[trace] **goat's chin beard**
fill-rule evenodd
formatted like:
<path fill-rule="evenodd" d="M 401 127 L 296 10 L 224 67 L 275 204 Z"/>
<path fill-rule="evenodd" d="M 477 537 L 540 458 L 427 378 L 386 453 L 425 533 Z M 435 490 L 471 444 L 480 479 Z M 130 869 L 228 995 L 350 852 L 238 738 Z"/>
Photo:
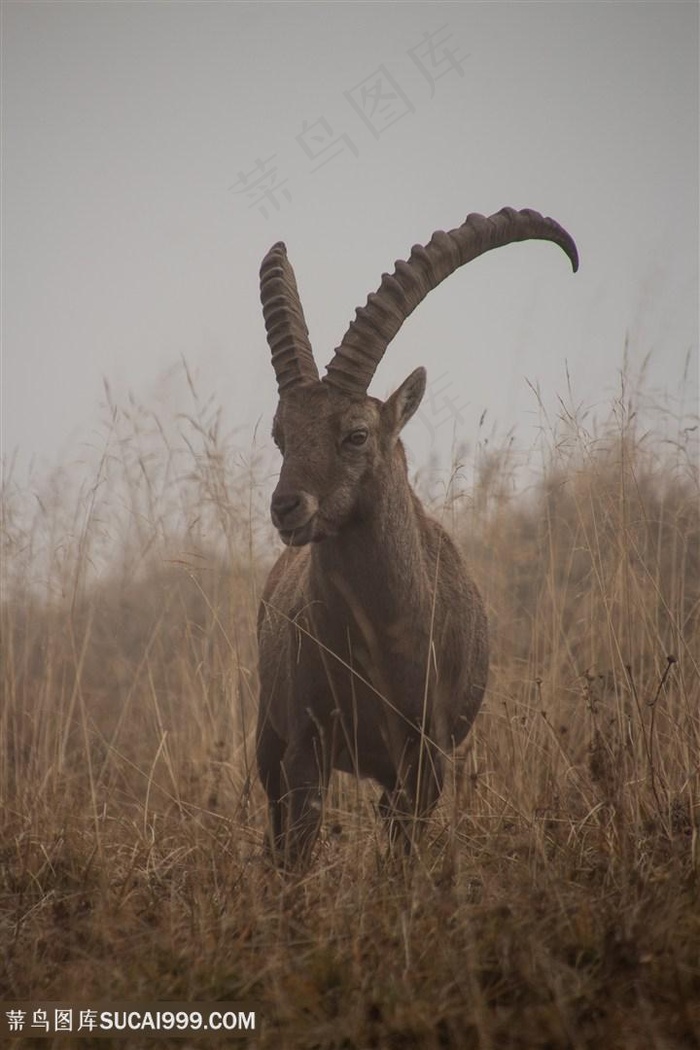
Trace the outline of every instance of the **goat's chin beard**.
<path fill-rule="evenodd" d="M 277 530 L 282 541 L 286 546 L 299 547 L 312 543 L 319 542 L 326 538 L 326 534 L 317 525 L 313 517 L 302 526 L 292 530 Z"/>

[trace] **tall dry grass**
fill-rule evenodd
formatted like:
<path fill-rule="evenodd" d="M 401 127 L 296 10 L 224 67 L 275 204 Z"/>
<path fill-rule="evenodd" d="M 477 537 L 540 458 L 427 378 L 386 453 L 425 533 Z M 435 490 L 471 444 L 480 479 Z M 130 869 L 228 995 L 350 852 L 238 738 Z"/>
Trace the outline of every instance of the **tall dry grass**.
<path fill-rule="evenodd" d="M 254 629 L 258 590 L 276 550 L 265 512 L 275 467 L 260 450 L 242 454 L 213 401 L 201 401 L 189 375 L 191 412 L 167 421 L 134 402 L 117 405 L 108 392 L 102 441 L 86 460 L 42 483 L 18 486 L 6 464 L 2 496 L 2 695 L 0 713 L 0 998 L 244 1000 L 259 1003 L 263 1025 L 248 1042 L 263 1047 L 681 1048 L 700 1041 L 700 674 L 700 570 L 696 422 L 682 409 L 644 404 L 644 391 L 622 389 L 597 427 L 569 398 L 554 422 L 544 417 L 525 483 L 513 443 L 479 445 L 468 489 L 456 468 L 446 497 L 435 508 L 462 544 L 488 605 L 494 643 L 488 698 L 411 868 L 387 866 L 372 786 L 336 776 L 314 865 L 304 877 L 282 879 L 259 859 L 266 807 L 254 773 L 252 739 L 257 699 Z"/>

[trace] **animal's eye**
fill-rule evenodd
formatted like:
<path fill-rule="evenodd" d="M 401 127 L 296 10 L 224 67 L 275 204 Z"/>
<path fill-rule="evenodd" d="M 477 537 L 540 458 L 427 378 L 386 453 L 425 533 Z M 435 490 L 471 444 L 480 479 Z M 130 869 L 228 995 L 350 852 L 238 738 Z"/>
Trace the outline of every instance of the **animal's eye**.
<path fill-rule="evenodd" d="M 368 429 L 363 427 L 362 428 L 358 428 L 350 432 L 344 439 L 344 443 L 356 447 L 360 447 L 365 443 L 368 437 Z"/>

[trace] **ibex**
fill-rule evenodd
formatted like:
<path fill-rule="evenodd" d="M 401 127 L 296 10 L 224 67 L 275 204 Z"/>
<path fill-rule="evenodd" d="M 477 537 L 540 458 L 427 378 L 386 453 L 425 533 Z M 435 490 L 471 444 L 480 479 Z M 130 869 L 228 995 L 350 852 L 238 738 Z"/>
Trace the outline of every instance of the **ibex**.
<path fill-rule="evenodd" d="M 284 460 L 271 503 L 272 521 L 287 548 L 273 567 L 263 593 L 258 620 L 260 702 L 257 729 L 257 767 L 269 801 L 270 828 L 268 844 L 278 865 L 291 867 L 307 861 L 319 832 L 324 795 L 333 768 L 377 781 L 383 790 L 378 810 L 387 818 L 391 840 L 411 848 L 419 823 L 428 815 L 442 791 L 446 758 L 465 739 L 483 700 L 489 666 L 487 622 L 481 598 L 451 537 L 425 511 L 408 480 L 406 455 L 399 434 L 420 404 L 426 385 L 426 370 L 418 367 L 385 402 L 366 394 L 374 372 L 399 327 L 430 291 L 459 267 L 494 248 L 525 239 L 548 239 L 562 248 L 577 271 L 577 249 L 571 237 L 558 223 L 533 211 L 507 208 L 488 218 L 473 213 L 453 232 L 436 232 L 426 247 L 416 246 L 357 311 L 321 380 L 315 363 L 294 275 L 283 243 L 276 243 L 264 258 L 260 272 L 263 313 L 280 395 L 272 434 Z"/>

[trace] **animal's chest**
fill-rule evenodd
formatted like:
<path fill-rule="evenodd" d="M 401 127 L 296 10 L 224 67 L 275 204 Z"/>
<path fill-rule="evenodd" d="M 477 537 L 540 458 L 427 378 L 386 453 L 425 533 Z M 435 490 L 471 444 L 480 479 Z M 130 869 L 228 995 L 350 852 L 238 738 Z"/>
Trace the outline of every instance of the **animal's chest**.
<path fill-rule="evenodd" d="M 336 706 L 342 708 L 362 706 L 367 709 L 411 706 L 415 698 L 424 696 L 426 682 L 434 681 L 437 650 L 428 630 L 399 608 L 384 608 L 381 613 L 354 597 L 332 605 L 322 597 L 309 601 L 297 621 L 299 662 L 313 666 L 312 678 L 326 680 Z"/>

